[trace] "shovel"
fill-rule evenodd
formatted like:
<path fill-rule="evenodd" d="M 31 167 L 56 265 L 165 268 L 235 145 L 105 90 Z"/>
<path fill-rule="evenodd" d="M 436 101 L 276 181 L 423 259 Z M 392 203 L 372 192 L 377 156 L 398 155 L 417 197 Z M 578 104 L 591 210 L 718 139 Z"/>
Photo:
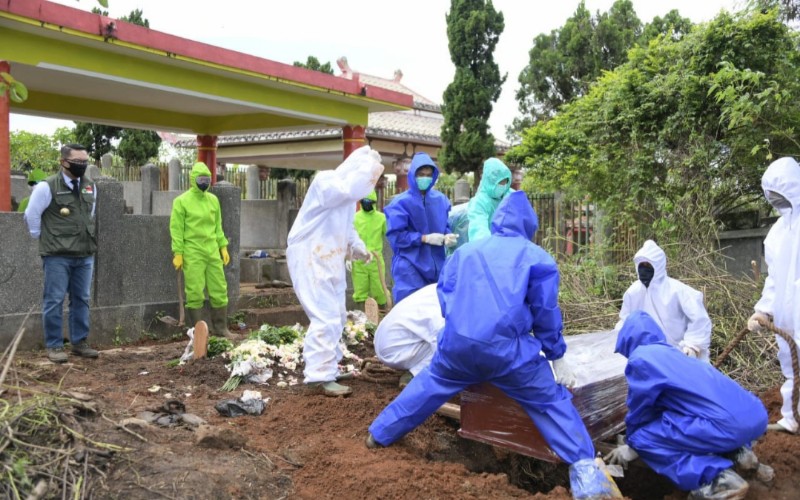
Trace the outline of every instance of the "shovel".
<path fill-rule="evenodd" d="M 169 326 L 179 327 L 185 325 L 184 306 L 184 299 L 183 295 L 184 291 L 182 270 L 177 270 L 177 283 L 179 303 L 179 318 L 177 321 L 174 317 L 167 315 L 162 316 L 158 319 Z"/>

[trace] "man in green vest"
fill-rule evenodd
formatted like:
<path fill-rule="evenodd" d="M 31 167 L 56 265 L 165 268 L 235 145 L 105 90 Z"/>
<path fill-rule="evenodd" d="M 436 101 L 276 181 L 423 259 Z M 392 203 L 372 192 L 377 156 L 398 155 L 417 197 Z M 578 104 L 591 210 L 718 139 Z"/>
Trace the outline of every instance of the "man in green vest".
<path fill-rule="evenodd" d="M 39 168 L 35 168 L 28 173 L 28 185 L 31 190 L 40 182 L 47 178 L 47 174 Z M 24 213 L 28 205 L 30 200 L 30 196 L 29 196 L 22 199 L 17 209 L 17 212 Z"/>
<path fill-rule="evenodd" d="M 383 257 L 383 244 L 387 229 L 386 218 L 384 214 L 376 209 L 377 195 L 373 190 L 366 198 L 360 200 L 361 210 L 354 215 L 354 224 L 356 231 L 370 253 L 374 254 L 377 258 L 368 263 L 357 261 L 353 263 L 348 260 L 346 264 L 349 271 L 351 269 L 354 292 L 353 300 L 358 303 L 363 303 L 369 297 L 374 298 L 380 308 L 384 308 L 387 300 L 383 287 L 380 274 L 385 268 Z"/>
<path fill-rule="evenodd" d="M 96 188 L 92 180 L 84 176 L 89 158 L 85 147 L 78 144 L 69 144 L 62 147 L 60 160 L 61 170 L 36 185 L 31 195 L 25 214 L 25 219 L 32 237 L 39 240 L 39 248 L 43 263 L 44 283 L 42 317 L 47 355 L 53 363 L 65 363 L 68 358 L 64 350 L 62 312 L 65 295 L 69 293 L 69 338 L 73 355 L 89 358 L 98 358 L 98 352 L 90 347 L 87 341 L 90 326 L 89 319 L 89 304 L 96 242 L 95 223 Z"/>
<path fill-rule="evenodd" d="M 190 174 L 190 188 L 174 200 L 170 220 L 171 245 L 174 256 L 173 263 L 176 270 L 183 270 L 184 275 L 186 300 L 186 312 L 190 327 L 203 319 L 204 291 L 207 288 L 211 309 L 211 325 L 213 334 L 231 339 L 237 338 L 227 330 L 227 308 L 228 302 L 227 285 L 222 265 L 229 265 L 230 257 L 227 250 L 228 242 L 222 230 L 222 216 L 219 200 L 215 195 L 207 191 L 211 184 L 211 173 L 205 163 L 196 162 Z"/>

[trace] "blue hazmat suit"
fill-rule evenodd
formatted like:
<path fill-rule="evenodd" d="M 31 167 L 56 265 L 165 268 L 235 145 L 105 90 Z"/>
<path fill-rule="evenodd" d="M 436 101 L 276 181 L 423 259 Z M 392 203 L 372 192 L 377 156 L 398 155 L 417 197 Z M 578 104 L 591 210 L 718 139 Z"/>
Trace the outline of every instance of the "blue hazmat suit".
<path fill-rule="evenodd" d="M 557 300 L 559 276 L 556 264 L 549 254 L 530 241 L 538 226 L 537 217 L 523 192 L 510 194 L 496 211 L 492 223 L 492 236 L 463 246 L 450 257 L 439 280 L 438 295 L 446 323 L 430 365 L 415 376 L 403 391 L 373 422 L 369 430 L 377 443 L 388 446 L 415 428 L 458 392 L 472 384 L 491 382 L 520 404 L 538 428 L 550 447 L 566 462 L 571 464 L 582 459 L 594 459 L 594 446 L 567 389 L 557 383 L 547 361 L 561 358 L 567 349 L 562 334 L 562 319 Z"/>
<path fill-rule="evenodd" d="M 445 255 L 445 247 L 422 243 L 421 236 L 433 233 L 449 234 L 448 223 L 448 214 L 450 210 L 449 198 L 434 188 L 439 175 L 439 169 L 427 153 L 415 153 L 408 174 L 408 190 L 396 196 L 384 209 L 387 221 L 387 238 L 393 252 L 391 271 L 394 284 L 392 292 L 395 305 L 415 291 L 429 284 L 436 283 L 444 265 Z M 419 168 L 426 166 L 433 167 L 433 180 L 431 186 L 423 196 L 416 183 L 416 173 Z"/>
<path fill-rule="evenodd" d="M 733 461 L 722 456 L 749 445 L 766 431 L 768 413 L 759 399 L 708 363 L 687 356 L 669 343 L 655 320 L 644 311 L 639 310 L 631 313 L 624 322 L 617 339 L 616 351 L 628 358 L 625 373 L 628 385 L 626 426 L 627 430 L 627 444 L 637 452 L 642 460 L 658 473 L 667 477 L 683 490 L 693 490 L 714 480 L 723 471 L 734 466 Z"/>

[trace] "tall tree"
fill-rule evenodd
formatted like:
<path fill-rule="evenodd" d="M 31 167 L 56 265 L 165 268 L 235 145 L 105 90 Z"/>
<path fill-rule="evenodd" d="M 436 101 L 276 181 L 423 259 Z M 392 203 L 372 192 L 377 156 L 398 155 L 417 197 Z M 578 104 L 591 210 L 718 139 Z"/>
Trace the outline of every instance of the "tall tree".
<path fill-rule="evenodd" d="M 509 152 L 508 158 L 529 167 L 542 188 L 556 188 L 587 193 L 609 213 L 624 214 L 635 220 L 657 220 L 661 229 L 680 232 L 687 225 L 688 215 L 701 211 L 709 217 L 701 223 L 711 226 L 725 214 L 763 199 L 759 181 L 765 167 L 775 156 L 800 155 L 800 144 L 795 133 L 800 127 L 800 104 L 792 96 L 800 94 L 800 53 L 796 50 L 800 36 L 780 21 L 775 10 L 766 12 L 722 13 L 708 23 L 696 26 L 684 37 L 657 36 L 648 46 L 631 49 L 627 62 L 602 76 L 584 96 L 564 105 L 553 119 L 538 122 L 524 133 L 523 143 Z"/>
<path fill-rule="evenodd" d="M 508 136 L 515 136 L 538 120 L 551 118 L 561 106 L 585 94 L 592 83 L 605 72 L 626 62 L 628 50 L 637 44 L 646 45 L 653 37 L 674 32 L 679 36 L 688 31 L 692 23 L 674 10 L 662 19 L 658 17 L 644 27 L 635 12 L 631 0 L 617 0 L 606 13 L 597 12 L 593 17 L 582 1 L 574 13 L 561 28 L 537 36 L 529 53 L 529 63 L 518 76 L 520 86 L 516 94 L 520 115 L 507 130 Z"/>
<path fill-rule="evenodd" d="M 297 67 L 301 67 L 313 70 L 322 72 L 328 74 L 333 74 L 333 69 L 331 63 L 329 62 L 322 64 L 320 62 L 316 57 L 312 56 L 308 56 L 306 62 L 304 63 L 297 61 L 293 62 L 293 66 Z"/>
<path fill-rule="evenodd" d="M 114 150 L 113 141 L 118 138 L 122 130 L 120 127 L 98 124 L 82 122 L 75 122 L 76 124 L 74 131 L 75 138 L 77 142 L 85 146 L 90 157 L 98 162 L 103 155 Z"/>
<path fill-rule="evenodd" d="M 120 157 L 122 157 L 126 166 L 143 166 L 147 161 L 157 157 L 161 143 L 161 139 L 155 131 L 148 130 L 128 129 L 122 129 L 120 135 L 120 141 L 116 149 Z"/>
<path fill-rule="evenodd" d="M 442 111 L 444 118 L 441 134 L 442 149 L 439 155 L 440 164 L 446 171 L 469 172 L 478 170 L 485 159 L 495 154 L 494 137 L 489 132 L 488 121 L 494 103 L 499 97 L 506 75 L 501 76 L 493 55 L 497 43 L 504 28 L 503 14 L 495 10 L 491 0 L 452 0 L 450 12 L 446 16 L 450 56 L 456 68 L 454 81 L 445 90 Z"/>

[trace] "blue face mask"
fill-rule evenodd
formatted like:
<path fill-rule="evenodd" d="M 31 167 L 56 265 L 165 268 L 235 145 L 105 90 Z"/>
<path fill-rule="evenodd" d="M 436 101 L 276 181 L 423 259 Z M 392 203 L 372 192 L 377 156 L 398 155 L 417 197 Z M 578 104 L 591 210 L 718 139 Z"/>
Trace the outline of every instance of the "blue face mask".
<path fill-rule="evenodd" d="M 509 188 L 509 184 L 501 185 L 502 184 L 497 184 L 494 188 L 492 196 L 495 199 L 500 199 L 508 192 Z"/>
<path fill-rule="evenodd" d="M 433 181 L 433 177 L 418 177 L 417 176 L 416 181 L 417 186 L 420 191 L 425 191 L 429 189 Z"/>

